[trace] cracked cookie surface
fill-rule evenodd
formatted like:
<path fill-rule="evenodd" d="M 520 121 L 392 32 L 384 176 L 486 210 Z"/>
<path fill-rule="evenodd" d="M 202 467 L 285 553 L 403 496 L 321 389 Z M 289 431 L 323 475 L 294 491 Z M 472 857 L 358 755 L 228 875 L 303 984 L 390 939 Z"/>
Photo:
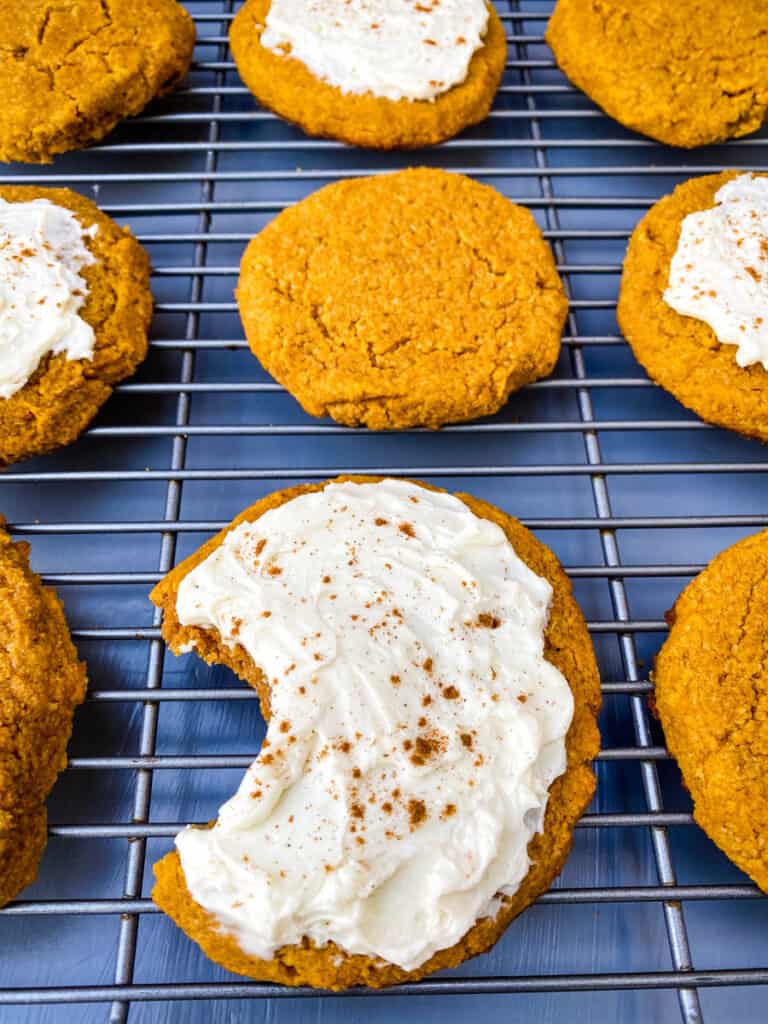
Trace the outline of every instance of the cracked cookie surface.
<path fill-rule="evenodd" d="M 491 4 L 485 44 L 473 55 L 466 80 L 431 101 L 390 100 L 372 95 L 347 93 L 319 79 L 300 60 L 275 53 L 259 44 L 272 0 L 248 0 L 235 17 L 230 32 L 230 45 L 240 76 L 259 102 L 312 135 L 334 138 L 356 146 L 381 149 L 410 148 L 434 144 L 449 138 L 486 117 L 502 77 L 507 50 L 504 28 Z"/>
<path fill-rule="evenodd" d="M 437 970 L 452 967 L 491 948 L 510 922 L 546 890 L 561 870 L 570 850 L 575 823 L 590 801 L 596 783 L 591 764 L 600 746 L 596 720 L 600 705 L 600 684 L 591 641 L 569 580 L 554 554 L 518 521 L 492 505 L 465 494 L 456 495 L 476 516 L 492 521 L 503 530 L 519 557 L 536 573 L 549 581 L 553 589 L 549 621 L 545 634 L 545 657 L 563 673 L 574 695 L 574 716 L 566 739 L 567 769 L 550 787 L 543 828 L 527 845 L 532 866 L 514 895 L 503 897 L 495 917 L 480 918 L 457 944 L 440 951 L 415 970 L 409 972 L 378 958 L 348 953 L 332 942 L 318 948 L 307 940 L 304 944 L 280 947 L 270 961 L 247 955 L 232 936 L 219 928 L 215 918 L 193 899 L 186 884 L 178 853 L 174 851 L 155 864 L 156 883 L 151 898 L 216 962 L 235 973 L 288 985 L 309 985 L 336 990 L 363 985 L 377 988 L 418 979 Z M 228 532 L 243 522 L 253 522 L 268 511 L 301 495 L 322 489 L 330 482 L 376 483 L 383 478 L 362 476 L 293 487 L 266 496 L 236 517 L 233 522 L 167 575 L 154 589 L 150 599 L 163 610 L 163 636 L 177 654 L 193 639 L 196 653 L 208 663 L 226 665 L 258 691 L 263 715 L 270 717 L 269 684 L 243 647 L 227 647 L 216 631 L 181 625 L 175 610 L 180 581 L 220 545 Z M 419 481 L 412 482 L 428 489 L 439 490 Z"/>
<path fill-rule="evenodd" d="M 545 36 L 563 73 L 611 116 L 625 126 L 669 145 L 690 148 L 748 134 L 759 129 L 768 112 L 768 4 L 760 0 L 644 0 L 558 0 Z"/>
<path fill-rule="evenodd" d="M 84 698 L 86 686 L 85 666 L 78 661 L 60 602 L 52 589 L 45 588 L 28 566 L 28 544 L 11 542 L 0 521 L 0 734 L 0 907 L 34 880 L 47 837 L 46 797 L 66 763 L 66 747 L 70 736 L 74 709 Z"/>
<path fill-rule="evenodd" d="M 768 608 L 768 530 L 727 548 L 682 592 L 669 616 L 671 631 L 656 660 L 654 674 L 656 705 L 671 753 L 675 756 L 694 802 L 694 818 L 716 844 L 764 891 L 768 892 L 768 674 L 768 641 L 765 625 Z"/>
<path fill-rule="evenodd" d="M 188 71 L 196 34 L 191 17 L 175 0 L 26 0 L 0 0 L 0 96 L 4 97 L 0 117 L 0 161 L 47 162 L 56 154 L 79 148 L 104 137 L 121 119 L 139 113 L 151 99 L 171 89 Z"/>
<path fill-rule="evenodd" d="M 121 228 L 89 200 L 67 189 L 49 189 L 30 186 L 0 187 L 0 197 L 7 202 L 25 202 L 41 198 L 72 210 L 85 230 L 95 224 L 98 229 L 93 238 L 85 237 L 84 243 L 98 261 L 80 271 L 88 286 L 88 296 L 79 314 L 95 331 L 93 359 L 68 360 L 65 354 L 45 356 L 24 387 L 7 399 L 0 399 L 0 466 L 45 452 L 75 440 L 110 395 L 115 384 L 131 374 L 146 354 L 148 329 L 152 312 L 152 298 L 149 286 L 149 259 L 145 251 L 128 230 Z"/>
<path fill-rule="evenodd" d="M 313 416 L 330 416 L 341 423 L 379 429 L 398 429 L 472 419 L 498 411 L 513 391 L 552 372 L 558 357 L 567 301 L 550 250 L 529 211 L 510 202 L 493 189 L 458 174 L 423 168 L 331 184 L 278 215 L 249 245 L 242 260 L 237 300 L 249 345 L 262 364 Z"/>
<path fill-rule="evenodd" d="M 721 344 L 711 327 L 702 321 L 679 314 L 663 300 L 663 294 L 668 284 L 670 265 L 678 244 L 682 222 L 688 214 L 713 207 L 718 190 L 741 172 L 727 172 L 689 180 L 655 204 L 639 223 L 632 234 L 624 263 L 617 313 L 618 324 L 636 356 L 653 380 L 706 421 L 768 442 L 768 373 L 760 363 L 740 368 L 735 359 L 736 346 Z"/>

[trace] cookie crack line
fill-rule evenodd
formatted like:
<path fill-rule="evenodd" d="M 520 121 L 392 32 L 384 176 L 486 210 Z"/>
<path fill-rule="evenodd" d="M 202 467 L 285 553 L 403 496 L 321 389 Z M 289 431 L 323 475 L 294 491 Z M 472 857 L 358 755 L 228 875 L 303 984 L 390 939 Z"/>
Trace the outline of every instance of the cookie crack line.
<path fill-rule="evenodd" d="M 751 583 L 747 596 L 744 611 L 737 629 L 737 636 L 732 653 L 738 668 L 738 660 L 736 654 L 747 635 L 746 628 L 754 602 L 756 591 L 768 581 L 768 571 Z M 756 680 L 760 675 L 768 658 L 768 648 L 766 648 L 757 671 L 753 673 L 747 678 L 752 690 L 752 701 L 748 710 L 748 721 L 754 721 L 760 697 L 756 684 Z M 744 729 L 746 722 L 735 723 L 723 733 L 719 746 L 729 746 L 737 733 Z M 718 676 L 719 686 L 730 673 L 728 666 Z"/>

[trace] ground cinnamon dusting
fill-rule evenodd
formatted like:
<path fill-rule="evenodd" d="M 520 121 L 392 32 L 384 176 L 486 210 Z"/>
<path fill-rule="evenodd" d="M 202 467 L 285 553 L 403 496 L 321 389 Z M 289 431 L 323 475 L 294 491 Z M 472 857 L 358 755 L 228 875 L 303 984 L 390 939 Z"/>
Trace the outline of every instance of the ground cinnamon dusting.
<path fill-rule="evenodd" d="M 411 798 L 408 803 L 407 807 L 408 811 L 409 821 L 412 830 L 420 826 L 427 819 L 427 812 L 425 803 L 421 800 Z"/>

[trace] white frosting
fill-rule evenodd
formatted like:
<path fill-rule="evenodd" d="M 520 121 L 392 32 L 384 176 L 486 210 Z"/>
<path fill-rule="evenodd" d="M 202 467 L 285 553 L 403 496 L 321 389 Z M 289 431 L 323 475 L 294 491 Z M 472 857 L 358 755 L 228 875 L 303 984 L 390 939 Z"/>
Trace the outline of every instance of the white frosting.
<path fill-rule="evenodd" d="M 737 346 L 735 356 L 738 366 L 745 367 L 758 363 L 768 370 L 768 178 L 743 174 L 731 180 L 718 191 L 715 198 L 717 204 L 710 209 L 689 214 L 682 223 L 679 242 L 670 266 L 669 285 L 664 294 L 664 300 L 679 313 L 705 322 L 710 326 L 721 343 Z"/>
<path fill-rule="evenodd" d="M 412 969 L 461 938 L 479 918 L 496 913 L 499 893 L 514 893 L 529 869 L 528 842 L 542 824 L 550 784 L 566 767 L 565 737 L 573 714 L 572 694 L 564 677 L 542 654 L 552 587 L 521 562 L 500 527 L 474 515 L 460 500 L 399 480 L 372 484 L 335 484 L 295 499 L 231 531 L 221 545 L 181 581 L 176 608 L 181 623 L 216 629 L 227 644 L 240 643 L 270 680 L 271 717 L 264 747 L 212 829 L 187 828 L 176 840 L 189 890 L 248 954 L 265 958 L 305 937 Z"/>
<path fill-rule="evenodd" d="M 290 55 L 304 64 L 316 77 L 337 87 L 344 93 L 368 93 L 391 100 L 431 100 L 465 80 L 472 55 L 482 46 L 489 15 L 485 0 L 272 0 L 260 42 L 265 48 Z"/>
<path fill-rule="evenodd" d="M 97 262 L 85 245 L 85 237 L 94 237 L 96 226 L 85 232 L 72 211 L 43 199 L 10 203 L 0 199 L 0 398 L 8 398 L 25 385 L 43 357 L 50 353 L 65 353 L 69 360 L 92 358 L 95 340 L 93 329 L 78 314 L 87 297 L 87 285 L 80 273 L 83 267 Z"/>

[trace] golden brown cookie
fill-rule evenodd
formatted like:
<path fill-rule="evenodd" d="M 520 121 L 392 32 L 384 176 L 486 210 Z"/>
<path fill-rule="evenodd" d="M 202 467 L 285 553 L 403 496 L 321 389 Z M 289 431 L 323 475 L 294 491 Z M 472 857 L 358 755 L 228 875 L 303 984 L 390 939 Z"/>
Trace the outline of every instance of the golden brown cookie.
<path fill-rule="evenodd" d="M 330 184 L 278 216 L 249 244 L 242 261 L 237 297 L 249 346 L 264 366 L 313 416 L 330 416 L 344 425 L 364 424 L 372 429 L 399 429 L 416 426 L 438 427 L 446 422 L 468 420 L 498 411 L 515 389 L 553 372 L 568 304 L 550 251 L 529 211 L 510 202 L 493 189 L 461 175 L 423 168 Z"/>
<path fill-rule="evenodd" d="M 521 560 L 553 585 L 551 612 L 545 638 L 547 659 L 564 674 L 574 695 L 575 713 L 566 741 L 568 768 L 550 787 L 543 832 L 535 836 L 528 846 L 531 868 L 515 895 L 504 898 L 496 917 L 479 920 L 458 944 L 441 951 L 417 969 L 410 972 L 375 958 L 349 954 L 331 942 L 320 949 L 311 944 L 282 947 L 269 962 L 246 955 L 233 938 L 218 929 L 215 919 L 193 899 L 187 888 L 177 852 L 170 853 L 155 865 L 156 884 L 152 894 L 154 901 L 216 962 L 236 973 L 289 985 L 311 985 L 319 988 L 340 989 L 361 985 L 380 987 L 417 979 L 442 968 L 452 967 L 492 946 L 512 919 L 545 891 L 562 868 L 571 847 L 573 827 L 591 799 L 595 783 L 591 762 L 600 747 L 596 719 L 600 703 L 599 680 L 590 638 L 567 577 L 553 553 L 516 520 L 495 507 L 463 493 L 457 496 L 477 515 L 501 526 Z M 258 691 L 264 715 L 269 716 L 269 685 L 243 648 L 226 647 L 215 632 L 181 625 L 176 614 L 176 598 L 181 579 L 220 545 L 226 533 L 244 521 L 252 522 L 268 511 L 302 494 L 321 489 L 329 482 L 378 482 L 378 477 L 341 477 L 336 481 L 299 486 L 271 494 L 257 502 L 165 577 L 154 589 L 150 599 L 164 611 L 163 636 L 176 653 L 190 640 L 195 639 L 195 651 L 209 663 L 227 665 Z"/>
<path fill-rule="evenodd" d="M 768 4 L 760 0 L 644 0 L 559 0 L 545 34 L 559 66 L 569 79 L 622 125 L 670 145 L 690 148 L 748 134 L 760 128 L 768 111 Z"/>
<path fill-rule="evenodd" d="M 230 45 L 240 76 L 261 104 L 298 125 L 310 135 L 328 137 L 361 147 L 380 149 L 413 148 L 438 143 L 483 120 L 487 115 L 503 74 L 507 49 L 504 28 L 490 2 L 488 26 L 483 46 L 473 54 L 466 80 L 431 101 L 391 100 L 369 94 L 349 94 L 319 79 L 300 60 L 275 53 L 259 44 L 272 0 L 247 0 L 234 19 L 230 31 Z"/>
<path fill-rule="evenodd" d="M 682 222 L 688 214 L 714 206 L 715 193 L 738 172 L 727 172 L 690 180 L 677 187 L 673 193 L 656 203 L 636 227 L 631 237 L 625 261 L 617 313 L 618 322 L 636 357 L 654 381 L 670 392 L 684 405 L 708 422 L 768 441 L 768 373 L 759 363 L 742 369 L 735 361 L 736 346 L 721 344 L 708 324 L 694 318 L 681 315 L 664 301 L 663 294 L 668 284 L 670 265 L 678 244 Z"/>
<path fill-rule="evenodd" d="M 3 638 L 0 647 L 0 907 L 14 897 L 19 891 L 34 880 L 47 837 L 47 821 L 45 801 L 57 777 L 66 765 L 66 747 L 70 737 L 74 708 L 84 700 L 86 685 L 85 666 L 77 660 L 61 604 L 54 591 L 43 587 L 38 576 L 29 569 L 27 543 L 12 543 L 0 522 L 0 630 Z"/>
<path fill-rule="evenodd" d="M 168 91 L 188 72 L 196 33 L 190 15 L 174 0 L 27 0 L 0 0 L 0 94 L 3 100 L 0 112 L 0 161 L 49 162 L 55 154 L 79 148 L 104 137 L 121 119 L 139 113 L 151 99 Z"/>
<path fill-rule="evenodd" d="M 682 592 L 669 616 L 671 631 L 657 658 L 654 671 L 656 705 L 670 751 L 678 761 L 684 781 L 694 801 L 694 818 L 709 836 L 762 889 L 768 893 L 768 707 L 768 640 L 765 625 L 768 608 L 768 530 L 728 547 Z"/>
<path fill-rule="evenodd" d="M 93 359 L 69 360 L 65 354 L 49 355 L 43 359 L 25 386 L 8 398 L 0 398 L 0 466 L 71 443 L 82 432 L 111 393 L 114 385 L 131 374 L 146 355 L 148 330 L 152 311 L 152 299 L 149 287 L 149 257 L 128 230 L 119 227 L 89 200 L 67 189 L 50 189 L 27 186 L 0 186 L 0 198 L 8 202 L 25 202 L 42 198 L 73 211 L 85 229 L 95 225 L 99 228 L 93 238 L 85 237 L 85 244 L 98 261 L 81 270 L 90 292 L 79 314 L 93 328 L 96 339 Z"/>

